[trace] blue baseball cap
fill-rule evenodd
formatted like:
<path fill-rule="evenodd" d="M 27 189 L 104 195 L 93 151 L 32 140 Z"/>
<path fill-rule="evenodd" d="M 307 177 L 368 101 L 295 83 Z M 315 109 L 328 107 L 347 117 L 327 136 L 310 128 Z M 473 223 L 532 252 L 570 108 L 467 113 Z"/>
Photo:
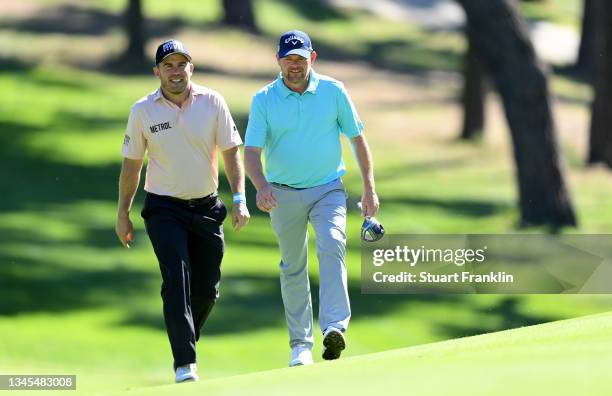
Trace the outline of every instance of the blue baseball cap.
<path fill-rule="evenodd" d="M 177 53 L 185 56 L 190 63 L 192 59 L 188 50 L 183 43 L 177 40 L 172 39 L 164 42 L 159 45 L 157 49 L 155 57 L 155 62 L 157 66 L 160 62 L 164 59 L 172 54 Z"/>
<path fill-rule="evenodd" d="M 305 32 L 297 30 L 291 30 L 282 34 L 279 41 L 278 50 L 278 56 L 281 58 L 294 54 L 300 55 L 305 58 L 309 58 L 311 53 L 313 50 L 310 38 Z"/>

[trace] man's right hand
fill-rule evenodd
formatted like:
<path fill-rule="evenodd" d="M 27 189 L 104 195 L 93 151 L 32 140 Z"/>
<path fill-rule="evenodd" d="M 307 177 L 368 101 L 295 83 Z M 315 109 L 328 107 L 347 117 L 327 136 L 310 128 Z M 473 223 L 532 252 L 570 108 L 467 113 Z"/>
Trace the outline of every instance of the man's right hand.
<path fill-rule="evenodd" d="M 256 203 L 258 208 L 264 212 L 268 213 L 276 206 L 276 202 L 275 197 L 270 184 L 267 183 L 261 187 L 257 192 L 256 197 Z"/>
<path fill-rule="evenodd" d="M 116 228 L 115 230 L 118 237 L 121 242 L 126 248 L 130 248 L 130 243 L 133 238 L 133 226 L 131 221 L 128 215 L 120 215 L 117 217 Z"/>

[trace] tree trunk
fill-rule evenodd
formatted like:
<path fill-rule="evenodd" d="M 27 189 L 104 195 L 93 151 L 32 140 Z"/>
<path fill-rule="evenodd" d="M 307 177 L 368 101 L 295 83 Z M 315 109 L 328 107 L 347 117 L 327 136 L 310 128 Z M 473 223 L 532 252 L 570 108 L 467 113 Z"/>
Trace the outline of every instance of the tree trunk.
<path fill-rule="evenodd" d="M 597 4 L 601 0 L 584 0 L 583 9 L 581 36 L 578 57 L 576 61 L 575 68 L 579 71 L 591 77 L 594 71 L 594 65 L 596 53 L 595 43 L 596 39 L 594 23 L 595 25 L 596 10 Z"/>
<path fill-rule="evenodd" d="M 235 26 L 249 31 L 256 32 L 257 30 L 253 8 L 252 4 L 252 0 L 224 0 L 222 1 L 224 12 L 224 16 L 223 23 L 227 25 Z"/>
<path fill-rule="evenodd" d="M 595 97 L 592 108 L 592 112 L 588 164 L 603 163 L 612 169 L 612 78 L 611 74 L 612 70 L 612 2 L 608 0 L 594 0 L 597 13 L 595 18 L 596 41 L 597 55 L 595 63 L 595 74 L 594 83 Z"/>
<path fill-rule="evenodd" d="M 502 99 L 512 138 L 517 173 L 522 226 L 541 225 L 561 226 L 566 225 L 577 225 L 570 197 L 564 181 L 559 151 L 557 147 L 555 127 L 552 115 L 547 80 L 542 67 L 537 60 L 533 46 L 530 40 L 526 24 L 519 11 L 517 3 L 511 0 L 458 0 L 466 12 L 468 23 L 475 34 L 473 42 L 479 53 L 487 71 L 491 76 Z"/>
<path fill-rule="evenodd" d="M 125 13 L 126 30 L 128 35 L 128 45 L 125 54 L 126 58 L 136 63 L 143 63 L 145 60 L 145 52 L 144 48 L 145 44 L 144 35 L 144 22 L 140 0 L 129 0 Z"/>
<path fill-rule="evenodd" d="M 474 140 L 482 137 L 484 128 L 486 91 L 485 86 L 485 72 L 479 55 L 474 47 L 472 40 L 473 33 L 466 27 L 466 36 L 468 43 L 468 48 L 466 56 L 466 64 L 464 74 L 464 84 L 462 97 L 463 111 L 463 126 L 461 135 L 461 139 L 468 140 Z"/>

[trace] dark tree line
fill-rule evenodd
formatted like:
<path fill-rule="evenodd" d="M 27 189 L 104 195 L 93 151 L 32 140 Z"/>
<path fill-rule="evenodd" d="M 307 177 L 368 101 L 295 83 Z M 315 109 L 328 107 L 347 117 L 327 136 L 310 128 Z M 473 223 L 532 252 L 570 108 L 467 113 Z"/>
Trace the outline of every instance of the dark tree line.
<path fill-rule="evenodd" d="M 126 6 L 124 13 L 124 22 L 128 40 L 128 44 L 125 51 L 126 59 L 130 59 L 136 62 L 141 63 L 146 60 L 145 51 L 146 34 L 145 21 L 142 4 L 142 0 L 128 0 Z M 258 30 L 256 23 L 252 0 L 221 0 L 224 14 L 222 22 L 227 25 L 241 28 L 248 31 L 257 32 Z"/>
<path fill-rule="evenodd" d="M 126 8 L 124 17 L 126 30 L 128 38 L 128 44 L 125 53 L 125 59 L 132 59 L 138 63 L 144 63 L 146 58 L 144 49 L 145 47 L 144 19 L 142 9 L 142 5 L 141 0 L 129 0 Z"/>
<path fill-rule="evenodd" d="M 257 32 L 258 30 L 255 19 L 255 13 L 254 15 L 252 0 L 222 0 L 224 12 L 224 18 L 223 20 L 224 24 L 241 28 L 248 31 Z"/>
<path fill-rule="evenodd" d="M 588 159 L 589 164 L 601 163 L 612 169 L 612 2 L 608 0 L 590 0 L 593 16 L 595 58 L 593 67 L 594 73 L 593 81 L 595 95 L 592 107 L 592 112 Z"/>
<path fill-rule="evenodd" d="M 477 54 L 492 80 L 502 99 L 512 138 L 518 185 L 522 225 L 551 225 L 555 226 L 576 225 L 576 219 L 568 190 L 566 186 L 557 143 L 555 126 L 553 121 L 547 80 L 543 69 L 536 56 L 525 21 L 518 9 L 517 2 L 510 0 L 458 0 L 466 12 L 468 28 L 469 45 L 473 54 Z"/>
<path fill-rule="evenodd" d="M 586 161 L 587 165 L 602 164 L 612 169 L 612 10 L 612 2 L 608 0 L 584 0 L 580 44 L 578 56 L 574 66 L 570 71 L 592 83 L 594 93 L 589 134 L 589 145 Z M 490 75 L 495 80 L 494 71 L 489 69 L 490 60 L 485 59 L 486 55 L 479 52 L 482 50 L 476 41 L 480 41 L 477 35 L 488 34 L 473 25 L 476 3 L 480 6 L 482 11 L 492 12 L 491 7 L 505 6 L 496 3 L 507 3 L 505 7 L 515 7 L 516 16 L 511 19 L 519 18 L 515 0 L 494 0 L 489 2 L 469 1 L 459 1 L 468 14 L 468 24 L 466 31 L 468 46 L 465 61 L 465 76 L 462 100 L 464 115 L 461 139 L 474 139 L 480 137 L 483 132 L 485 116 L 485 100 L 487 88 L 487 76 Z M 521 167 L 518 162 L 522 158 L 516 150 L 521 150 L 517 146 L 521 141 L 517 140 L 513 131 L 513 141 L 515 145 L 515 156 L 519 181 L 519 189 L 521 189 Z M 564 184 L 560 183 L 556 190 L 551 189 L 549 194 L 569 203 L 569 198 L 565 199 L 559 196 Z M 508 104 L 501 91 L 509 123 L 512 129 Z M 490 18 L 494 20 L 500 15 L 490 14 Z M 523 211 L 523 220 L 529 222 L 526 218 Z M 549 144 L 556 144 L 552 139 Z M 521 210 L 526 210 L 521 203 Z M 572 219 L 566 215 L 565 219 Z M 559 151 L 555 146 L 554 151 Z M 521 196 L 521 202 L 525 199 Z"/>
<path fill-rule="evenodd" d="M 572 71 L 592 83 L 595 93 L 592 107 L 589 146 L 586 162 L 590 165 L 600 163 L 612 169 L 612 121 L 609 109 L 612 109 L 612 82 L 609 76 L 612 66 L 612 6 L 610 1 L 604 0 L 584 0 L 580 43 L 578 56 Z M 472 139 L 477 138 L 483 133 L 485 114 L 486 79 L 487 73 L 477 52 L 474 48 L 471 30 L 469 25 L 466 30 L 466 35 L 468 43 L 468 50 L 466 55 L 465 78 L 462 100 L 464 113 L 463 127 L 460 135 L 462 139 Z"/>
<path fill-rule="evenodd" d="M 487 88 L 487 75 L 479 55 L 472 41 L 474 33 L 468 24 L 465 29 L 465 33 L 467 44 L 467 50 L 465 59 L 464 76 L 464 86 L 461 101 L 463 105 L 463 124 L 460 138 L 464 140 L 473 140 L 480 139 L 484 133 L 486 109 L 485 108 Z M 546 0 L 520 0 L 524 2 L 542 2 Z"/>
<path fill-rule="evenodd" d="M 595 42 L 595 18 L 597 13 L 596 8 L 599 2 L 598 0 L 583 0 L 583 12 L 581 28 L 581 36 L 578 56 L 575 67 L 579 72 L 588 76 L 592 75 L 594 69 L 594 65 L 596 53 Z"/>
<path fill-rule="evenodd" d="M 463 125 L 461 135 L 461 139 L 468 140 L 472 140 L 482 137 L 485 124 L 486 80 L 486 73 L 480 57 L 473 41 L 475 32 L 468 26 L 466 26 L 467 50 L 465 61 L 464 78 L 464 86 L 461 100 L 463 107 Z"/>

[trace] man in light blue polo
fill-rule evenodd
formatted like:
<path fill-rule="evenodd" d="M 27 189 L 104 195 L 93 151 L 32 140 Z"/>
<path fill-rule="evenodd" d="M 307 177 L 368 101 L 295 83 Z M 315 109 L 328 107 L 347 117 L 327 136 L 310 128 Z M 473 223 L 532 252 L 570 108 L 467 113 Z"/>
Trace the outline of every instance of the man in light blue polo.
<path fill-rule="evenodd" d="M 346 195 L 341 179 L 347 170 L 342 159 L 340 135 L 345 135 L 352 143 L 363 181 L 362 210 L 364 216 L 375 216 L 379 203 L 375 191 L 372 161 L 368 144 L 362 132 L 363 126 L 343 84 L 329 77 L 315 73 L 311 66 L 318 57 L 307 34 L 293 29 L 281 36 L 276 57 L 281 73 L 277 79 L 259 91 L 253 98 L 246 135 L 245 154 L 246 169 L 257 190 L 257 207 L 270 215 L 272 226 L 278 238 L 281 255 L 280 269 L 281 289 L 290 338 L 291 354 L 290 366 L 312 364 L 313 332 L 313 315 L 307 267 L 308 223 L 312 225 L 316 235 L 316 244 L 320 275 L 319 314 L 320 329 L 323 333 L 323 360 L 337 359 L 345 348 L 344 333 L 348 326 L 351 314 L 348 295 L 345 259 L 346 235 Z M 265 176 L 262 167 L 261 156 L 262 150 L 265 157 Z"/>

